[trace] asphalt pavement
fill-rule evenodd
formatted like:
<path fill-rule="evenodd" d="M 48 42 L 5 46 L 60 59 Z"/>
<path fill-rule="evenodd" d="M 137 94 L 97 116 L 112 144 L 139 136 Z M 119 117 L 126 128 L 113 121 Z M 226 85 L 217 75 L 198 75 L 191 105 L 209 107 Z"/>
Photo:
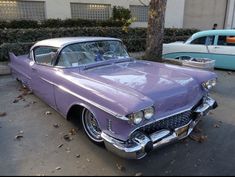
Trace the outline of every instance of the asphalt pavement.
<path fill-rule="evenodd" d="M 31 94 L 21 97 L 22 91 L 19 91 L 21 87 L 19 83 L 12 79 L 11 76 L 0 76 L 0 112 L 7 114 L 0 117 L 0 175 L 36 175 L 40 176 L 45 175 L 116 175 L 127 176 L 134 175 L 138 176 L 147 175 L 217 175 L 235 175 L 235 73 L 226 71 L 216 71 L 219 77 L 218 85 L 211 93 L 212 97 L 218 101 L 219 105 L 217 109 L 205 117 L 198 127 L 198 131 L 204 138 L 202 143 L 188 138 L 181 142 L 164 147 L 153 152 L 145 158 L 141 160 L 127 160 L 120 158 L 109 152 L 105 148 L 99 147 L 89 141 L 80 128 L 76 125 L 66 120 L 60 115 L 44 103 L 38 98 Z M 70 137 L 66 139 L 66 134 Z"/>

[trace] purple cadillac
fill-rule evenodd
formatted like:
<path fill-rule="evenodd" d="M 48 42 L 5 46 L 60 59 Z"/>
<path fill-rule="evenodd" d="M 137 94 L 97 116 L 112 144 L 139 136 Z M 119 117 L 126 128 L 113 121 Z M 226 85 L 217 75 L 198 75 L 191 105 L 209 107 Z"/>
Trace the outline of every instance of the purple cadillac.
<path fill-rule="evenodd" d="M 125 158 L 132 159 L 140 159 L 144 157 L 153 150 L 161 146 L 187 137 L 202 118 L 211 110 L 217 107 L 216 101 L 209 97 L 209 90 L 216 85 L 217 76 L 211 72 L 179 67 L 177 66 L 152 62 L 135 60 L 129 56 L 121 40 L 113 38 L 62 38 L 45 40 L 37 43 L 31 48 L 29 55 L 21 56 L 16 57 L 14 54 L 10 53 L 11 67 L 13 76 L 19 80 L 39 97 L 69 120 L 75 119 L 79 119 L 88 137 L 94 142 L 98 144 L 105 144 L 107 149 Z"/>

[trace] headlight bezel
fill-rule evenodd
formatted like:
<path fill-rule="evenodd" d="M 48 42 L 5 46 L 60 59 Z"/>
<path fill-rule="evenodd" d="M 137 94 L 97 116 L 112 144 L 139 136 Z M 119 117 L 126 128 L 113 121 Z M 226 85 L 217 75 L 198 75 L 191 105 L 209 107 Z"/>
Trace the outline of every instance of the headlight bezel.
<path fill-rule="evenodd" d="M 127 117 L 130 121 L 132 124 L 137 125 L 141 124 L 144 120 L 150 120 L 155 114 L 155 109 L 152 105 L 151 107 L 149 107 L 140 111 L 133 113 L 129 114 Z M 147 115 L 148 114 L 150 115 Z"/>
<path fill-rule="evenodd" d="M 143 111 L 138 111 L 140 112 L 133 113 L 127 116 L 131 122 L 132 123 L 135 125 L 138 125 L 143 122 L 144 118 L 144 114 Z"/>
<path fill-rule="evenodd" d="M 203 88 L 208 91 L 215 87 L 217 83 L 217 79 L 210 79 L 210 80 L 203 82 L 202 85 Z"/>
<path fill-rule="evenodd" d="M 146 120 L 150 120 L 154 115 L 155 114 L 155 110 L 153 106 L 145 109 L 144 110 L 144 117 Z M 147 111 L 148 111 L 148 112 L 147 113 Z"/>

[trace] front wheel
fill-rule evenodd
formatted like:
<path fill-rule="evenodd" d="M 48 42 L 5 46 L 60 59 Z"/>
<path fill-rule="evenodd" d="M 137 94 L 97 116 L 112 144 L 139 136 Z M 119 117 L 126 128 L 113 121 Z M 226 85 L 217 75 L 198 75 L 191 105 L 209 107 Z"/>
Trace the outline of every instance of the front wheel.
<path fill-rule="evenodd" d="M 97 120 L 94 115 L 94 114 L 89 111 L 88 109 L 84 109 L 82 115 L 82 121 L 83 127 L 86 133 L 86 134 L 89 138 L 89 139 L 98 144 L 103 144 L 103 140 L 101 136 L 102 131 L 101 130 Z"/>

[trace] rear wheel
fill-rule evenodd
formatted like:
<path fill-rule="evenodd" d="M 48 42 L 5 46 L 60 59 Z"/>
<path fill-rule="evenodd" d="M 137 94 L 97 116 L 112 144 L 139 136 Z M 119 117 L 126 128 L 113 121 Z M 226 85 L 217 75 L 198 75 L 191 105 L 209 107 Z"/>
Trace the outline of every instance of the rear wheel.
<path fill-rule="evenodd" d="M 103 140 L 101 136 L 102 131 L 101 130 L 98 122 L 93 113 L 88 110 L 89 109 L 84 109 L 82 115 L 82 121 L 83 127 L 86 133 L 89 138 L 90 139 L 94 142 L 98 144 L 103 144 Z"/>

